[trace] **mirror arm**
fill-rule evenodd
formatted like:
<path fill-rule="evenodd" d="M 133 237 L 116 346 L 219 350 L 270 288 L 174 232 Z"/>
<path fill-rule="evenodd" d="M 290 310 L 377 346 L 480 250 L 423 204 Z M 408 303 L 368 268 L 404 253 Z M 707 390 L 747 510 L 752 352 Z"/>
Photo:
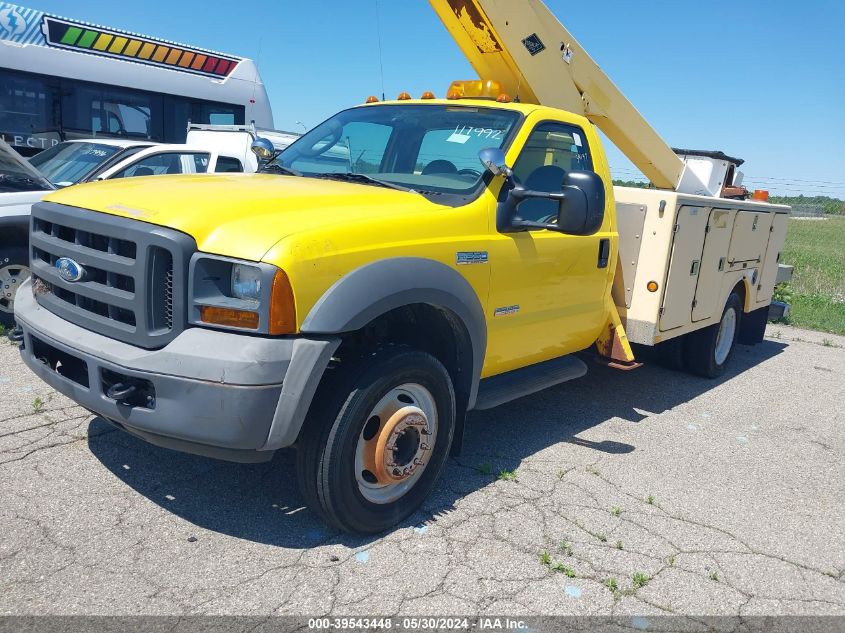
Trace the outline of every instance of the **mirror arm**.
<path fill-rule="evenodd" d="M 561 228 L 557 224 L 537 222 L 518 219 L 512 222 L 512 226 L 518 229 L 525 230 L 529 230 L 534 229 L 541 230 L 543 229 L 558 232 L 562 232 Z"/>

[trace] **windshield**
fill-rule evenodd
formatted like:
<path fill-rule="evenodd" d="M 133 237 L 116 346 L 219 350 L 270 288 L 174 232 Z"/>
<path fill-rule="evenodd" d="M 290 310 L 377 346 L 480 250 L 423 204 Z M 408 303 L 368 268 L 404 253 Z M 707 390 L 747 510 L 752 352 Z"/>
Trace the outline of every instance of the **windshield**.
<path fill-rule="evenodd" d="M 283 167 L 310 176 L 354 179 L 343 174 L 359 174 L 375 181 L 424 193 L 469 194 L 475 191 L 482 180 L 484 170 L 478 158 L 480 149 L 504 147 L 521 116 L 516 112 L 490 108 L 433 104 L 429 105 L 388 105 L 356 108 L 341 112 L 307 133 L 280 154 L 276 162 Z M 367 182 L 366 178 L 358 176 L 355 182 Z"/>
<path fill-rule="evenodd" d="M 66 186 L 80 182 L 84 179 L 102 163 L 120 151 L 121 147 L 89 142 L 67 142 L 61 143 L 30 158 L 30 163 L 43 173 L 47 179 L 57 186 Z"/>

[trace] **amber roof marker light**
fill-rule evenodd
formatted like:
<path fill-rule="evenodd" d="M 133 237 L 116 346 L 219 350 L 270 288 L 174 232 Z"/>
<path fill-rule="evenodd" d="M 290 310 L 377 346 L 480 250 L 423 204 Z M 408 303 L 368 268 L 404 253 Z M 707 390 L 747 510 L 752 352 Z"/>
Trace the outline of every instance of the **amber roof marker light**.
<path fill-rule="evenodd" d="M 498 100 L 499 96 L 503 95 L 508 96 L 504 92 L 500 83 L 495 80 L 458 80 L 452 82 L 449 87 L 447 94 L 447 99 L 474 98 L 481 99 Z"/>

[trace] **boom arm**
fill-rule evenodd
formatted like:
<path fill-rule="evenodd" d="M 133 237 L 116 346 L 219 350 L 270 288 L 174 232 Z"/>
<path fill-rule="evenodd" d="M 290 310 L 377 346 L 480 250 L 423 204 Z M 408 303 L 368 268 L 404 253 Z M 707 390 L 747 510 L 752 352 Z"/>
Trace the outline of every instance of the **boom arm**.
<path fill-rule="evenodd" d="M 521 101 L 555 107 L 583 115 L 598 126 L 611 140 L 657 187 L 677 190 L 685 164 L 664 141 L 540 0 L 428 0 L 481 79 L 497 79 L 509 94 L 518 96 Z"/>

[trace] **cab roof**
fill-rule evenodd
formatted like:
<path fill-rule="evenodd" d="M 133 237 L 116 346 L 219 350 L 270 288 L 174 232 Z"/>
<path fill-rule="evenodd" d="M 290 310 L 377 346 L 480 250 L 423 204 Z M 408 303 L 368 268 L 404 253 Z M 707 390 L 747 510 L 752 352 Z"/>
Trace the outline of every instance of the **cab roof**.
<path fill-rule="evenodd" d="M 93 138 L 69 139 L 64 143 L 91 143 L 122 148 L 131 147 L 160 145 L 157 142 L 137 139 L 115 138 L 109 138 L 95 137 Z"/>
<path fill-rule="evenodd" d="M 455 107 L 472 107 L 514 111 L 526 116 L 532 113 L 539 111 L 560 112 L 559 109 L 532 103 L 512 102 L 503 103 L 492 99 L 482 98 L 468 98 L 454 99 L 420 99 L 388 100 L 361 104 L 355 107 L 375 107 L 385 105 L 398 106 L 405 105 L 437 105 Z M 587 121 L 586 117 L 573 113 L 567 113 L 571 116 Z"/>

